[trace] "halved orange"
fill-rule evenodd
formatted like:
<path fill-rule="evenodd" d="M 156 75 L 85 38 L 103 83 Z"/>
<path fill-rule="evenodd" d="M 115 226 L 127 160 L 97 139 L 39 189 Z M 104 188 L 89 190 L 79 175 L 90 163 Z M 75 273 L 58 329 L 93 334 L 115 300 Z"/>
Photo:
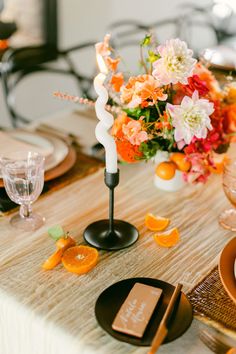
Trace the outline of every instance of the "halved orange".
<path fill-rule="evenodd" d="M 65 251 L 62 258 L 62 262 L 65 268 L 70 272 L 72 272 L 78 274 L 84 274 L 88 272 L 97 264 L 98 260 L 98 251 L 94 248 L 87 246 L 86 246 L 80 245 L 82 246 L 77 246 L 69 248 Z"/>
<path fill-rule="evenodd" d="M 61 260 L 63 253 L 63 249 L 59 249 L 55 252 L 43 263 L 42 268 L 46 270 L 50 270 L 57 266 L 61 261 Z"/>
<path fill-rule="evenodd" d="M 163 247 L 170 247 L 174 246 L 179 242 L 180 238 L 179 232 L 177 228 L 175 227 L 176 228 L 172 228 L 172 229 L 162 233 L 158 233 L 153 236 L 153 237 L 157 244 Z"/>
<path fill-rule="evenodd" d="M 165 229 L 169 224 L 170 223 L 170 219 L 159 216 L 155 216 L 151 213 L 147 213 L 145 217 L 145 225 L 149 230 L 154 231 L 161 231 Z"/>
<path fill-rule="evenodd" d="M 63 249 L 64 252 L 67 249 L 76 245 L 76 242 L 72 237 L 68 236 L 66 237 L 61 237 L 61 238 L 57 240 L 56 245 L 58 249 Z"/>

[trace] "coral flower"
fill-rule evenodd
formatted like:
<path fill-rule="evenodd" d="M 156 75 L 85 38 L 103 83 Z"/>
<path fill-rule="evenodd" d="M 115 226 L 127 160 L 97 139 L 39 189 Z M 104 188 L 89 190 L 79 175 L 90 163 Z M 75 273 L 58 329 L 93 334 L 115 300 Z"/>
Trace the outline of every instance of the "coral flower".
<path fill-rule="evenodd" d="M 198 62 L 195 66 L 193 73 L 194 75 L 198 75 L 199 79 L 204 82 L 209 91 L 209 93 L 212 98 L 213 99 L 217 99 L 221 98 L 221 92 L 219 84 L 213 74 L 204 66 L 200 63 Z"/>
<path fill-rule="evenodd" d="M 128 136 L 125 135 L 123 131 L 123 127 L 125 132 L 128 132 L 129 129 L 127 127 L 128 124 L 134 122 L 131 118 L 128 117 L 126 113 L 121 113 L 116 119 L 113 126 L 112 130 L 112 134 L 114 137 L 116 142 L 117 150 L 120 159 L 126 162 L 130 163 L 134 163 L 139 161 L 139 159 L 143 158 L 143 154 L 139 149 L 140 143 L 139 145 L 135 145 L 131 143 L 128 139 Z M 140 127 L 141 127 L 141 123 L 139 121 L 139 125 L 138 130 L 136 127 L 136 131 L 141 132 Z M 138 140 L 137 138 L 137 142 L 141 141 L 140 140 L 140 135 Z M 131 134 L 132 136 L 132 132 L 130 132 Z M 141 139 L 142 141 L 142 137 L 141 135 Z"/>
<path fill-rule="evenodd" d="M 118 73 L 113 75 L 110 81 L 110 83 L 113 87 L 114 91 L 119 92 L 120 92 L 120 90 L 124 82 L 124 78 L 122 73 Z"/>
<path fill-rule="evenodd" d="M 136 77 L 131 77 L 128 82 L 126 86 L 123 88 L 121 96 L 121 101 L 126 104 L 127 104 L 129 108 L 135 108 L 139 106 L 146 107 L 155 104 L 158 100 L 165 101 L 168 96 L 164 93 L 163 89 L 159 87 L 159 82 L 150 75 L 140 75 Z"/>
<path fill-rule="evenodd" d="M 139 161 L 139 160 L 143 158 L 143 153 L 139 150 L 139 146 L 135 145 L 133 145 L 127 140 L 118 140 L 120 139 L 116 140 L 117 152 L 119 156 L 120 159 L 126 162 L 131 163 L 135 163 Z"/>
<path fill-rule="evenodd" d="M 182 101 L 180 105 L 174 105 L 167 103 L 167 109 L 173 119 L 173 125 L 175 128 L 174 135 L 176 143 L 184 141 L 185 144 L 190 144 L 193 138 L 193 137 L 202 138 L 206 138 L 208 130 L 212 130 L 211 121 L 209 117 L 214 111 L 214 104 L 205 99 L 199 99 L 198 91 L 194 91 L 192 98 L 185 96 Z"/>
<path fill-rule="evenodd" d="M 196 90 L 198 91 L 200 97 L 201 96 L 205 96 L 209 91 L 209 90 L 205 82 L 200 79 L 198 75 L 194 74 L 194 75 L 188 78 L 188 85 L 183 86 L 183 89 L 186 94 L 187 95 L 192 96 L 193 92 Z"/>
<path fill-rule="evenodd" d="M 165 101 L 168 97 L 168 95 L 163 92 L 163 89 L 158 87 L 158 82 L 150 77 L 148 81 L 144 82 L 143 86 L 142 84 L 140 95 L 141 99 L 142 102 L 150 100 L 153 103 L 157 102 L 158 100 L 163 101 Z"/>
<path fill-rule="evenodd" d="M 161 119 L 162 120 L 155 123 L 155 127 L 157 130 L 165 128 L 171 130 L 172 128 L 172 127 L 169 121 L 169 116 L 166 111 L 164 111 L 161 117 L 160 117 Z"/>
<path fill-rule="evenodd" d="M 207 179 L 210 174 L 209 169 L 209 162 L 207 158 L 204 154 L 196 153 L 193 154 L 188 156 L 188 158 L 191 163 L 191 168 L 190 172 L 186 173 L 184 173 L 184 178 L 186 182 L 195 183 L 197 182 L 202 183 L 206 183 Z"/>
<path fill-rule="evenodd" d="M 108 66 L 111 70 L 111 71 L 115 72 L 117 69 L 117 67 L 120 62 L 120 58 L 114 58 L 114 59 L 110 57 L 107 57 L 106 60 L 106 62 Z"/>
<path fill-rule="evenodd" d="M 133 120 L 122 126 L 122 130 L 125 136 L 129 142 L 133 145 L 138 145 L 138 146 L 143 142 L 147 140 L 148 140 L 148 136 L 147 132 L 142 130 L 142 126 L 140 121 Z"/>
<path fill-rule="evenodd" d="M 103 42 L 96 43 L 95 47 L 96 49 L 96 53 L 99 54 L 104 57 L 109 56 L 111 53 L 111 49 L 109 45 L 110 37 L 111 37 L 110 34 L 106 34 L 104 38 Z"/>
<path fill-rule="evenodd" d="M 125 112 L 121 112 L 123 113 L 119 114 L 115 120 L 112 128 L 111 133 L 114 136 L 118 136 L 121 131 L 122 133 L 122 128 L 124 124 L 127 124 L 130 120 L 131 122 L 131 118 L 129 118 Z M 123 132 L 122 135 L 123 137 Z"/>
<path fill-rule="evenodd" d="M 152 75 L 153 73 L 154 78 L 158 80 L 161 85 L 167 85 L 171 83 L 175 84 L 179 82 L 183 84 L 187 84 L 188 83 L 187 79 L 192 75 L 197 60 L 192 57 L 193 51 L 187 48 L 187 44 L 183 41 L 176 39 L 167 40 L 165 44 L 157 47 L 157 51 L 160 55 L 160 59 L 156 60 L 153 64 L 154 69 Z"/>

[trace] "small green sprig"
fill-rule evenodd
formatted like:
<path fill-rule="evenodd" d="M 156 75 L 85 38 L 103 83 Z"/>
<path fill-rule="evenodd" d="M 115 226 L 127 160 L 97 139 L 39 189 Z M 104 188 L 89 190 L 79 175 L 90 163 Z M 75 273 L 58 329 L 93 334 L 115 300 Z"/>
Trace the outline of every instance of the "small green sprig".
<path fill-rule="evenodd" d="M 141 46 L 143 47 L 148 46 L 151 44 L 151 36 L 152 38 L 151 34 L 146 34 L 148 35 L 144 35 L 146 36 L 141 40 L 140 45 Z"/>
<path fill-rule="evenodd" d="M 139 149 L 143 154 L 143 158 L 146 160 L 148 160 L 156 155 L 157 151 L 161 149 L 161 148 L 160 144 L 157 141 L 151 140 L 150 141 L 141 143 Z"/>
<path fill-rule="evenodd" d="M 60 225 L 56 225 L 51 227 L 48 229 L 48 234 L 50 237 L 56 241 L 63 237 L 66 238 L 67 236 L 63 228 Z"/>

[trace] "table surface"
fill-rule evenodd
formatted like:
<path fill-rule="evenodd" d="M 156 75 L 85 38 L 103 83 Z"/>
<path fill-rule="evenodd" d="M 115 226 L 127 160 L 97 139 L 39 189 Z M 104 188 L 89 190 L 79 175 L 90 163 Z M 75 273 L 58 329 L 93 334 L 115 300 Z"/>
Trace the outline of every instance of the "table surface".
<path fill-rule="evenodd" d="M 82 235 L 87 225 L 96 220 L 107 218 L 108 210 L 108 192 L 103 182 L 103 169 L 56 192 L 42 197 L 33 205 L 33 210 L 43 215 L 46 219 L 45 226 L 33 233 L 19 232 L 11 228 L 8 217 L 0 218 L 0 332 L 1 354 L 35 354 L 66 353 L 70 354 L 89 353 L 117 354 L 130 353 L 147 353 L 147 348 L 139 348 L 115 340 L 99 327 L 94 316 L 94 305 L 99 294 L 110 285 L 122 279 L 133 277 L 154 277 L 174 284 L 183 283 L 185 292 L 189 291 L 218 263 L 220 252 L 234 234 L 219 227 L 217 219 L 219 214 L 228 204 L 221 187 L 220 176 L 213 176 L 205 186 L 188 186 L 183 190 L 171 193 L 163 192 L 153 187 L 154 166 L 151 162 L 138 164 L 121 166 L 121 179 L 115 193 L 115 217 L 132 223 L 140 230 L 140 237 L 138 242 L 128 249 L 115 252 L 99 251 L 99 262 L 93 271 L 85 275 L 79 276 L 69 273 L 60 265 L 52 271 L 42 271 L 41 264 L 55 249 L 54 243 L 47 235 L 47 230 L 51 225 L 59 224 L 69 231 L 79 244 L 84 243 Z M 182 238 L 177 246 L 169 249 L 159 247 L 152 238 L 153 233 L 147 230 L 144 224 L 144 216 L 148 211 L 171 219 L 171 227 L 178 227 Z M 198 339 L 198 322 L 194 321 L 191 327 L 181 338 L 160 348 L 159 353 L 210 353 Z M 83 134 L 83 127 L 87 119 L 80 117 L 80 134 Z M 71 122 L 79 118 L 78 114 L 70 116 Z M 88 147 L 94 138 L 92 135 L 87 141 Z M 15 340 L 10 340 L 9 331 Z M 66 123 L 70 122 L 67 114 Z"/>

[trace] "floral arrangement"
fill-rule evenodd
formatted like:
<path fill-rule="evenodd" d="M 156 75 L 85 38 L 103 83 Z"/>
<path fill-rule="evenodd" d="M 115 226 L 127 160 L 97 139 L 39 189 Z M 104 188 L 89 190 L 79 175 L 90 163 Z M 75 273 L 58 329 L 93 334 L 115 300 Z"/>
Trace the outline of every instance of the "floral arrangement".
<path fill-rule="evenodd" d="M 157 162 L 165 161 L 169 165 L 167 174 L 163 173 L 163 178 L 167 179 L 171 178 L 177 167 L 182 173 L 186 182 L 205 182 L 212 172 L 218 172 L 219 161 L 223 160 L 219 154 L 224 155 L 234 137 L 236 130 L 236 85 L 232 80 L 221 87 L 211 71 L 200 62 L 193 58 L 193 51 L 187 48 L 187 44 L 179 39 L 169 39 L 162 45 L 156 45 L 152 35 L 147 35 L 140 45 L 141 56 L 140 60 L 141 74 L 133 76 L 119 70 L 121 59 L 111 47 L 109 43 L 111 35 L 106 35 L 103 42 L 96 44 L 96 51 L 103 57 L 109 72 L 107 76 L 106 85 L 110 98 L 109 103 L 112 107 L 116 107 L 116 117 L 112 132 L 117 145 L 117 150 L 121 160 L 131 163 L 152 159 Z M 182 156 L 180 165 L 177 160 Z M 171 158 L 172 154 L 175 158 Z"/>

